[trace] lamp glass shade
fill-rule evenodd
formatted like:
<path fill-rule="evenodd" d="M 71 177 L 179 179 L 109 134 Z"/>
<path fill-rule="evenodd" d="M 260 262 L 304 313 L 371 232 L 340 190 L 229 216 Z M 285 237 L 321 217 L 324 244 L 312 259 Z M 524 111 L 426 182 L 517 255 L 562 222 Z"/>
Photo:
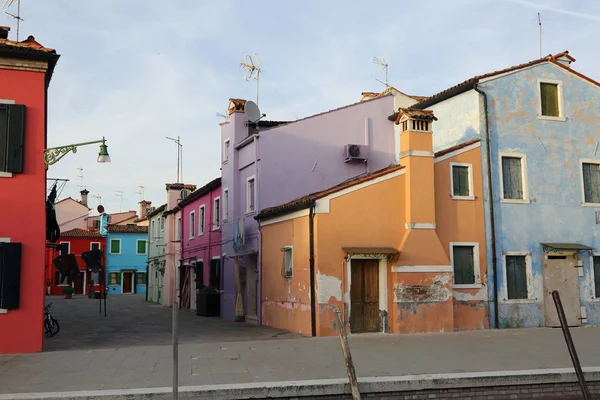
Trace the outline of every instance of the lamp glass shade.
<path fill-rule="evenodd" d="M 110 157 L 107 150 L 107 145 L 103 142 L 100 146 L 100 150 L 97 162 L 102 163 L 106 163 L 111 161 Z"/>

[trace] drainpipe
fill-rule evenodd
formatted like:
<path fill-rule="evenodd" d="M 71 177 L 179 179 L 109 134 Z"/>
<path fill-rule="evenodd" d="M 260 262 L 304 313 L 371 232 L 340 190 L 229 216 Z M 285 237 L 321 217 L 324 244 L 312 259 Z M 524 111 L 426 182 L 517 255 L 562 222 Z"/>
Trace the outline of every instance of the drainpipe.
<path fill-rule="evenodd" d="M 310 290 L 311 312 L 311 336 L 316 337 L 316 304 L 315 281 L 315 273 L 314 250 L 314 215 L 315 205 L 314 203 L 310 206 L 309 213 L 309 260 L 310 282 Z"/>
<path fill-rule="evenodd" d="M 260 228 L 258 234 L 257 262 L 256 281 L 256 294 L 257 324 L 262 325 L 262 238 Z M 259 202 L 260 194 L 259 186 L 261 180 L 259 176 L 259 168 L 258 164 L 259 160 L 258 141 L 258 133 L 257 131 L 253 139 L 255 151 L 255 207 L 256 213 L 260 212 Z"/>
<path fill-rule="evenodd" d="M 488 197 L 489 220 L 489 224 L 491 231 L 492 268 L 493 272 L 494 314 L 494 328 L 499 329 L 499 317 L 498 312 L 499 308 L 498 301 L 498 289 L 497 266 L 497 255 L 495 231 L 494 204 L 493 200 L 492 179 L 491 149 L 488 114 L 487 101 L 487 97 L 486 93 L 479 89 L 478 85 L 476 82 L 472 88 L 477 92 L 482 95 L 484 104 L 485 133 L 486 151 Z"/>

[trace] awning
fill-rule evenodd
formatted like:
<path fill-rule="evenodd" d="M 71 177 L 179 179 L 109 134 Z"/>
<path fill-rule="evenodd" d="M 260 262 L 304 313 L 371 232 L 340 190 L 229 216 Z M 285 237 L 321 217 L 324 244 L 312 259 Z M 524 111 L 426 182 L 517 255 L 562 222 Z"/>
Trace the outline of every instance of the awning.
<path fill-rule="evenodd" d="M 399 250 L 391 247 L 341 247 L 346 252 L 348 256 L 367 256 L 371 257 L 378 256 L 382 258 L 387 258 L 389 259 L 400 254 Z"/>
<path fill-rule="evenodd" d="M 578 252 L 581 251 L 588 251 L 593 250 L 591 247 L 577 243 L 539 243 L 542 245 L 544 252 L 551 252 L 570 251 L 574 251 Z"/>

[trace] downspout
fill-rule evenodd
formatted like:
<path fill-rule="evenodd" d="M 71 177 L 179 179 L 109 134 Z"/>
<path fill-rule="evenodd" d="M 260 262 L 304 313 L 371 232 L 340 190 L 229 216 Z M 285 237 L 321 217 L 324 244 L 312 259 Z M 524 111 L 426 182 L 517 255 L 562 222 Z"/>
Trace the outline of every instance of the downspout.
<path fill-rule="evenodd" d="M 262 325 L 262 240 L 261 231 L 259 227 L 258 234 L 257 261 L 256 292 L 257 290 L 256 296 L 257 324 Z M 259 202 L 260 194 L 259 186 L 260 184 L 259 169 L 258 164 L 259 160 L 258 155 L 259 155 L 258 146 L 258 131 L 253 138 L 255 153 L 255 207 L 256 213 L 260 212 Z"/>
<path fill-rule="evenodd" d="M 314 248 L 314 215 L 315 205 L 314 203 L 310 206 L 309 213 L 309 262 L 310 284 L 311 317 L 311 336 L 316 337 L 316 304 L 315 281 L 315 271 Z"/>
<path fill-rule="evenodd" d="M 488 113 L 487 102 L 487 97 L 486 93 L 479 89 L 478 85 L 476 82 L 472 88 L 477 92 L 482 95 L 484 106 L 485 132 L 486 152 L 488 198 L 489 220 L 489 224 L 491 231 L 491 239 L 492 261 L 494 293 L 494 328 L 499 329 L 499 321 L 498 288 L 497 265 L 497 255 L 495 231 L 494 204 L 493 200 L 492 179 L 491 146 L 490 139 Z"/>
<path fill-rule="evenodd" d="M 179 295 L 176 299 L 178 304 L 178 308 L 182 309 L 181 308 L 181 295 L 183 288 L 184 280 L 181 276 L 183 269 L 183 240 L 184 236 L 183 235 L 184 217 L 183 208 L 180 208 L 179 211 L 181 215 L 180 234 L 180 241 L 179 239 L 180 247 L 179 272 Z M 177 225 L 177 216 L 175 222 Z M 184 274 L 185 276 L 185 271 Z M 177 280 L 177 275 L 176 278 Z"/>

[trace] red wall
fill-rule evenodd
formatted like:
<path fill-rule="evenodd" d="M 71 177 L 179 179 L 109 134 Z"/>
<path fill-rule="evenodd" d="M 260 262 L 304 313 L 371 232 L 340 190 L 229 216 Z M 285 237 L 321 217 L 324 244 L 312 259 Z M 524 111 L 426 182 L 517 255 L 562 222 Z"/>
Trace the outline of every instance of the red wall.
<path fill-rule="evenodd" d="M 45 286 L 44 271 L 45 237 L 45 199 L 46 175 L 43 162 L 43 151 L 45 147 L 44 117 L 45 113 L 45 74 L 40 72 L 18 71 L 0 69 L 0 99 L 9 99 L 26 106 L 26 123 L 24 165 L 24 173 L 14 174 L 12 178 L 0 178 L 0 238 L 10 238 L 11 242 L 22 242 L 22 258 L 20 307 L 5 314 L 0 314 L 0 354 L 5 353 L 38 352 L 42 350 L 43 334 L 43 319 Z"/>

